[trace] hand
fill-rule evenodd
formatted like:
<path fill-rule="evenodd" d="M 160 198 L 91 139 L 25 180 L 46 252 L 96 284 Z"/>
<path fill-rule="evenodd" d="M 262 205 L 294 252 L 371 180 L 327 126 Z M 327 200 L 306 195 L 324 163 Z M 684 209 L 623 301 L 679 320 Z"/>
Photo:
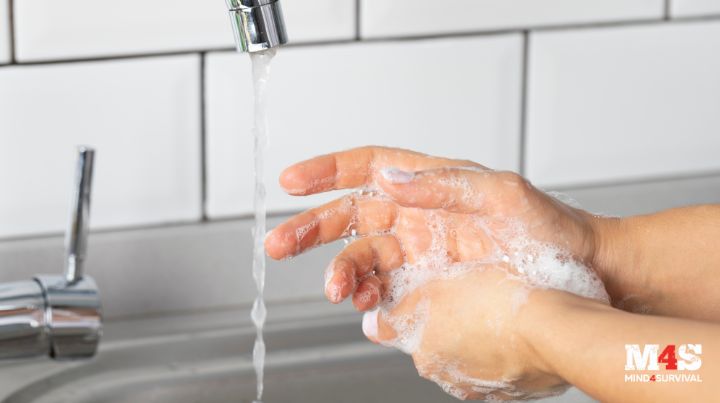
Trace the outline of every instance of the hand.
<path fill-rule="evenodd" d="M 365 188 L 364 192 L 352 194 L 294 217 L 274 229 L 265 240 L 269 256 L 279 259 L 295 255 L 310 248 L 355 234 L 361 236 L 335 258 L 326 272 L 326 296 L 337 304 L 351 295 L 358 310 L 380 309 L 366 315 L 363 328 L 371 340 L 394 346 L 412 354 L 421 375 L 435 381 L 457 397 L 476 398 L 491 394 L 499 398 L 521 398 L 559 389 L 563 382 L 536 359 L 518 329 L 518 314 L 528 294 L 549 293 L 532 289 L 558 288 L 601 300 L 608 299 L 597 277 L 587 266 L 592 263 L 596 247 L 591 215 L 572 208 L 539 191 L 515 173 L 493 171 L 473 162 L 435 158 L 403 150 L 379 148 L 363 148 L 314 158 L 288 168 L 281 176 L 281 185 L 289 194 L 306 195 L 337 189 Z"/>

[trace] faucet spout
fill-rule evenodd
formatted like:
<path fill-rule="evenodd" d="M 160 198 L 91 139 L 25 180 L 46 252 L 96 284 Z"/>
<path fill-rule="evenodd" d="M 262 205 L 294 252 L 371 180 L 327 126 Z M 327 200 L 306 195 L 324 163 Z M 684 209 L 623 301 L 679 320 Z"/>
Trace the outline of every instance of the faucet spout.
<path fill-rule="evenodd" d="M 238 52 L 255 52 L 262 51 L 282 45 L 288 41 L 282 9 L 279 0 L 226 0 L 229 11 L 232 26 Z"/>

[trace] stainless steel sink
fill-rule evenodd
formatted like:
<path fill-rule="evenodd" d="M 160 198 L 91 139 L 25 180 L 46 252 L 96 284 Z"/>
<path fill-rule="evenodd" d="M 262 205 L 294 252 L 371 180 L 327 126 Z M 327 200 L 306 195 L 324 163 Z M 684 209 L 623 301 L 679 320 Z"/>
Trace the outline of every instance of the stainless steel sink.
<path fill-rule="evenodd" d="M 96 358 L 88 362 L 54 363 L 44 361 L 3 365 L 0 369 L 0 389 L 3 402 L 74 403 L 106 402 L 110 403 L 163 402 L 173 403 L 208 402 L 251 402 L 255 392 L 255 380 L 250 354 L 255 331 L 246 320 L 246 312 L 227 311 L 202 314 L 111 322 L 107 327 L 107 335 Z M 265 402 L 353 403 L 394 402 L 433 403 L 457 401 L 446 395 L 435 385 L 418 377 L 410 358 L 395 351 L 374 345 L 364 339 L 359 328 L 359 316 L 341 309 L 312 304 L 302 307 L 276 308 L 267 329 L 268 349 Z M 593 401 L 575 390 L 552 401 L 563 402 Z"/>

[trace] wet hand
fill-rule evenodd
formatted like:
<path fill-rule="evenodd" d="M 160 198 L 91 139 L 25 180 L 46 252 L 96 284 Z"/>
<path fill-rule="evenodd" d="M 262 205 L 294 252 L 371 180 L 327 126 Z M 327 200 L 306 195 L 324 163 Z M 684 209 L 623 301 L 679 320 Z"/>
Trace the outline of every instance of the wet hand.
<path fill-rule="evenodd" d="M 511 248 L 507 241 L 515 226 L 524 225 L 529 237 L 538 241 L 558 245 L 571 256 L 588 265 L 593 261 L 596 241 L 590 214 L 570 207 L 534 188 L 523 178 L 513 172 L 496 172 L 470 161 L 439 158 L 404 150 L 373 147 L 367 147 L 322 156 L 293 165 L 281 173 L 280 184 L 289 194 L 303 196 L 340 189 L 375 187 L 383 191 L 386 197 L 353 193 L 295 216 L 277 227 L 266 238 L 265 249 L 273 259 L 282 259 L 297 255 L 311 248 L 355 235 L 360 236 L 333 260 L 326 273 L 326 295 L 331 302 L 338 303 L 352 295 L 355 306 L 363 311 L 373 308 L 380 300 L 383 274 L 401 266 L 406 261 L 413 262 L 425 255 L 437 231 L 444 232 L 448 257 L 453 262 L 476 261 L 502 251 L 507 255 Z M 436 213 L 435 221 L 444 221 L 444 228 L 433 228 L 428 218 L 428 210 Z M 479 216 L 489 228 L 478 228 L 476 223 Z"/>
<path fill-rule="evenodd" d="M 591 215 L 572 208 L 539 191 L 515 173 L 495 172 L 473 162 L 438 158 L 402 150 L 369 147 L 319 157 L 290 167 L 281 175 L 281 186 L 292 195 L 306 195 L 338 189 L 367 189 L 297 215 L 273 230 L 266 239 L 266 251 L 276 260 L 293 256 L 313 247 L 355 234 L 361 237 L 350 244 L 331 263 L 326 272 L 325 296 L 336 304 L 351 296 L 357 309 L 364 311 L 380 307 L 365 316 L 363 327 L 370 340 L 393 346 L 412 354 L 421 375 L 440 384 L 448 392 L 463 398 L 525 398 L 562 389 L 564 383 L 537 360 L 518 328 L 521 307 L 530 294 L 550 293 L 545 288 L 565 289 L 601 300 L 607 297 L 597 279 L 586 266 L 592 262 L 595 244 Z M 547 266 L 553 266 L 554 272 L 547 272 Z"/>

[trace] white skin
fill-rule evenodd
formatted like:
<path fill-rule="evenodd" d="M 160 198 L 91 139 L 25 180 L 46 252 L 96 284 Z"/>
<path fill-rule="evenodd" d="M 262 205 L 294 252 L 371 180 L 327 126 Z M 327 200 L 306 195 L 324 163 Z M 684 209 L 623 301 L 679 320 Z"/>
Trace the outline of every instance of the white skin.
<path fill-rule="evenodd" d="M 703 320 L 720 320 L 720 304 L 718 300 L 720 253 L 706 240 L 720 238 L 720 207 L 706 207 L 621 220 L 597 217 L 566 205 L 538 190 L 514 172 L 495 172 L 473 162 L 438 158 L 403 150 L 367 147 L 323 156 L 296 164 L 282 172 L 280 184 L 289 194 L 302 196 L 339 189 L 372 188 L 375 192 L 363 195 L 353 194 L 292 217 L 269 233 L 264 244 L 270 257 L 280 260 L 356 233 L 359 237 L 334 258 L 327 270 L 325 289 L 327 298 L 335 304 L 351 297 L 356 309 L 367 312 L 362 327 L 371 341 L 400 347 L 411 354 L 420 375 L 441 384 L 449 392 L 462 399 L 513 399 L 531 398 L 562 390 L 569 381 L 602 401 L 678 401 L 693 396 L 696 401 L 708 401 L 720 392 L 712 381 L 699 384 L 627 385 L 623 382 L 624 342 L 702 343 L 704 362 L 720 362 L 720 327 L 712 324 L 629 314 L 607 306 L 606 302 L 577 297 L 568 293 L 539 287 L 523 273 L 524 260 L 504 256 L 536 256 L 539 246 L 551 246 L 561 261 L 577 262 L 578 271 L 592 267 L 607 286 L 614 304 L 630 311 L 640 306 L 656 313 Z M 402 276 L 423 279 L 401 294 L 391 287 Z M 402 324 L 419 327 L 419 340 L 409 346 L 402 338 L 410 333 Z M 719 367 L 704 366 L 701 373 L 707 378 L 720 375 Z M 512 242 L 519 237 L 525 241 L 519 246 Z"/>
<path fill-rule="evenodd" d="M 530 287 L 520 278 L 507 274 L 517 274 L 512 265 L 497 260 L 498 252 L 511 254 L 506 234 L 520 224 L 532 239 L 558 245 L 574 259 L 589 261 L 593 244 L 583 212 L 575 210 L 536 190 L 520 176 L 509 172 L 494 172 L 476 163 L 435 158 L 403 150 L 367 148 L 317 158 L 291 167 L 281 178 L 281 184 L 290 194 L 303 195 L 338 189 L 378 186 L 385 198 L 350 195 L 293 217 L 267 235 L 266 248 L 271 257 L 281 259 L 346 236 L 352 228 L 361 236 L 338 255 L 327 270 L 326 293 L 331 302 L 338 303 L 351 296 L 358 310 L 369 311 L 385 301 L 392 271 L 426 258 L 438 231 L 442 231 L 443 249 L 448 264 L 483 262 L 457 276 L 429 281 L 381 311 L 367 316 L 363 324 L 367 336 L 373 341 L 392 345 L 397 338 L 395 319 L 414 315 L 422 302 L 424 311 L 422 342 L 411 352 L 420 375 L 453 388 L 455 396 L 474 399 L 483 398 L 490 392 L 497 398 L 517 398 L 557 388 L 565 382 L 537 365 L 530 348 L 518 337 L 513 318 L 518 314 L 518 304 L 526 299 Z M 505 382 L 501 389 L 480 387 L 472 379 Z M 430 224 L 430 217 L 442 223 L 442 228 Z M 448 333 L 447 329 L 461 329 L 462 333 Z M 467 354 L 471 345 L 473 354 Z"/>

